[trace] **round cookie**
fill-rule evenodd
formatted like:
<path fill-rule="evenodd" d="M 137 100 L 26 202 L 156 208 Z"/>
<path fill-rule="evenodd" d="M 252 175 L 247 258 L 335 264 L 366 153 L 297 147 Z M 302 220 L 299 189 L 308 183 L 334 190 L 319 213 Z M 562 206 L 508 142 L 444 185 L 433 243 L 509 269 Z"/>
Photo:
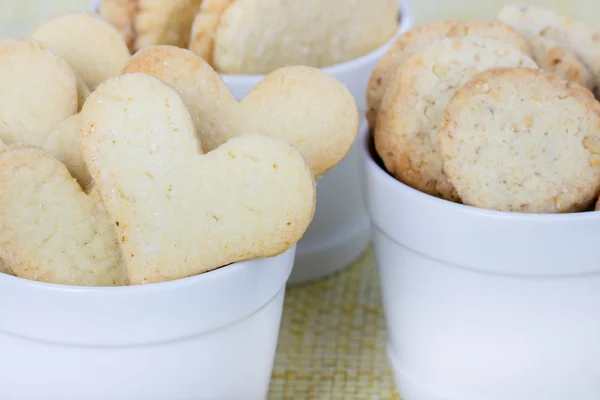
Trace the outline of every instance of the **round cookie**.
<path fill-rule="evenodd" d="M 555 74 L 566 79 L 575 81 L 590 89 L 594 89 L 600 82 L 600 32 L 596 32 L 581 23 L 573 21 L 550 10 L 534 6 L 519 6 L 511 5 L 502 9 L 498 16 L 498 20 L 514 27 L 527 38 L 533 57 L 544 70 Z"/>
<path fill-rule="evenodd" d="M 131 50 L 135 52 L 145 47 L 153 45 L 172 45 L 180 47 L 187 47 L 192 23 L 200 7 L 202 0 L 103 0 L 100 5 L 99 11 L 101 15 L 114 25 L 120 32 L 129 45 Z"/>
<path fill-rule="evenodd" d="M 31 33 L 32 38 L 44 43 L 56 53 L 65 59 L 77 72 L 87 86 L 93 90 L 97 85 L 110 77 L 119 75 L 130 56 L 129 50 L 118 30 L 105 20 L 97 15 L 85 12 L 68 13 L 50 18 L 35 28 Z"/>
<path fill-rule="evenodd" d="M 24 143 L 36 146 L 43 145 L 48 135 L 58 123 L 77 112 L 78 108 L 78 95 L 76 77 L 73 70 L 65 60 L 59 57 L 42 44 L 32 39 L 2 39 L 0 43 L 0 137 L 7 146 L 16 143 Z"/>
<path fill-rule="evenodd" d="M 315 0 L 293 1 L 269 0 L 210 0 L 202 7 L 194 25 L 190 49 L 210 61 L 219 72 L 234 74 L 265 74 L 279 68 L 294 65 L 303 65 L 320 68 L 337 64 L 360 57 L 381 46 L 394 35 L 398 26 L 399 7 L 396 0 Z"/>
<path fill-rule="evenodd" d="M 376 148 L 388 171 L 398 179 L 408 185 L 423 192 L 454 201 L 460 200 L 452 185 L 443 174 L 442 160 L 438 147 L 438 131 L 443 119 L 443 112 L 458 88 L 478 73 L 491 68 L 517 66 L 537 68 L 536 64 L 530 57 L 514 46 L 494 39 L 472 36 L 460 38 L 447 38 L 432 43 L 413 54 L 396 71 L 396 76 L 390 81 L 377 118 L 374 136 Z"/>
<path fill-rule="evenodd" d="M 393 45 L 377 64 L 371 75 L 367 90 L 367 119 L 370 125 L 374 126 L 376 122 L 376 116 L 389 81 L 400 64 L 416 51 L 434 41 L 445 38 L 456 37 L 476 36 L 494 38 L 516 46 L 524 52 L 528 52 L 527 44 L 520 34 L 513 28 L 505 24 L 493 21 L 473 21 L 467 22 L 451 20 L 424 25 L 414 28 L 397 39 Z"/>
<path fill-rule="evenodd" d="M 592 89 L 595 87 L 595 80 L 593 75 L 589 69 L 575 53 L 564 47 L 558 45 L 552 40 L 542 36 L 530 36 L 528 40 L 532 57 L 541 69 L 548 72 L 553 73 L 565 79 L 576 82 L 587 88 Z"/>
<path fill-rule="evenodd" d="M 459 90 L 446 110 L 443 124 L 439 135 L 441 152 L 444 160 L 444 170 L 465 204 L 493 210 L 532 213 L 560 213 L 586 210 L 598 196 L 600 189 L 600 105 L 589 91 L 576 83 L 565 81 L 552 74 L 546 74 L 538 70 L 519 68 L 501 68 L 482 72 Z"/>

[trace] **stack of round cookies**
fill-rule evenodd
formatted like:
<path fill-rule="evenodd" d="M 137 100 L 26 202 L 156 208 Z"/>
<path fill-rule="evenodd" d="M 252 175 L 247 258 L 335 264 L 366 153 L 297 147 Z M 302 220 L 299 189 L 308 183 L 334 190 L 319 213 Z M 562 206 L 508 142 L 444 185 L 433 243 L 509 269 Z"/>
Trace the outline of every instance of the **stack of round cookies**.
<path fill-rule="evenodd" d="M 404 183 L 422 192 L 448 200 L 493 210 L 532 213 L 563 213 L 589 210 L 600 194 L 600 105 L 591 92 L 597 87 L 600 68 L 600 34 L 580 24 L 547 11 L 530 7 L 507 7 L 500 14 L 500 21 L 470 22 L 447 21 L 418 27 L 401 37 L 381 60 L 372 74 L 367 95 L 369 123 L 373 132 L 376 150 L 388 172 Z"/>

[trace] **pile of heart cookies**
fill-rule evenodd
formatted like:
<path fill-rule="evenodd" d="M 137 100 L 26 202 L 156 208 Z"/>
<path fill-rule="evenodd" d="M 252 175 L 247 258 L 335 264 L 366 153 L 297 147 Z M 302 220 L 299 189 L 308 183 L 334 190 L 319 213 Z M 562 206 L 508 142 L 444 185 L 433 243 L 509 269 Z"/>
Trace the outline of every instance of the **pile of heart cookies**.
<path fill-rule="evenodd" d="M 526 6 L 507 6 L 499 14 L 498 21 L 445 21 L 417 27 L 400 37 L 380 61 L 371 76 L 367 95 L 368 109 L 367 115 L 377 153 L 388 172 L 406 185 L 430 195 L 484 209 L 528 213 L 561 213 L 589 211 L 600 195 L 600 105 L 593 94 L 600 86 L 600 32 L 546 9 Z"/>
<path fill-rule="evenodd" d="M 288 65 L 304 65 L 319 68 L 334 65 L 360 57 L 380 47 L 394 35 L 398 27 L 399 11 L 397 0 L 306 0 L 300 1 L 256 0 L 101 0 L 97 11 L 118 29 L 131 51 L 136 52 L 148 46 L 170 45 L 189 49 L 203 58 L 220 73 L 233 74 L 265 74 Z"/>
<path fill-rule="evenodd" d="M 315 68 L 302 66 L 279 68 L 268 75 L 241 102 L 237 102 L 211 65 L 187 49 L 169 45 L 147 46 L 132 56 L 121 32 L 100 16 L 86 12 L 57 15 L 34 28 L 28 37 L 0 39 L 0 271 L 36 281 L 85 286 L 135 285 L 168 281 L 201 274 L 236 262 L 279 255 L 298 242 L 312 220 L 315 209 L 315 180 L 345 158 L 357 136 L 359 116 L 353 96 L 344 85 Z"/>

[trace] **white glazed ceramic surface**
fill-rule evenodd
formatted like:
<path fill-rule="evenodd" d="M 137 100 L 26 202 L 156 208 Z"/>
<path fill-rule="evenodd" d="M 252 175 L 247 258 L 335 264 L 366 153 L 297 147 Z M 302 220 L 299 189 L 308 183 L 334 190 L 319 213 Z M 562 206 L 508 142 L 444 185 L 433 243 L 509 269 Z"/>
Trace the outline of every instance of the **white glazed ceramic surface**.
<path fill-rule="evenodd" d="M 289 283 L 296 284 L 318 279 L 337 271 L 348 265 L 362 253 L 368 245 L 371 237 L 369 218 L 365 210 L 360 192 L 359 173 L 360 136 L 349 153 L 339 164 L 317 181 L 317 204 L 315 216 L 309 228 L 298 245 L 296 261 Z M 376 64 L 389 48 L 397 36 L 407 31 L 412 27 L 413 19 L 409 0 L 398 0 L 402 14 L 402 18 L 396 35 L 380 48 L 360 58 L 341 64 L 321 69 L 344 84 L 353 93 L 362 116 L 366 109 L 366 90 L 371 73 Z M 233 75 L 221 74 L 222 78 L 237 99 L 241 100 L 251 89 L 263 79 L 265 75 Z"/>
<path fill-rule="evenodd" d="M 389 332 L 388 351 L 398 389 L 405 400 L 594 400 L 600 398 L 600 262 L 597 249 L 600 230 L 600 212 L 557 215 L 531 215 L 489 211 L 447 202 L 414 190 L 394 179 L 375 162 L 365 140 L 361 150 L 363 161 L 363 190 L 367 207 L 373 222 L 375 254 L 380 274 L 384 307 Z"/>
<path fill-rule="evenodd" d="M 266 398 L 273 364 L 281 317 L 286 283 L 292 268 L 295 252 L 295 246 L 280 256 L 238 263 L 201 275 L 171 282 L 141 286 L 110 288 L 90 288 L 44 284 L 0 274 L 0 399 L 21 400 L 187 400 L 240 399 L 257 400 Z"/>

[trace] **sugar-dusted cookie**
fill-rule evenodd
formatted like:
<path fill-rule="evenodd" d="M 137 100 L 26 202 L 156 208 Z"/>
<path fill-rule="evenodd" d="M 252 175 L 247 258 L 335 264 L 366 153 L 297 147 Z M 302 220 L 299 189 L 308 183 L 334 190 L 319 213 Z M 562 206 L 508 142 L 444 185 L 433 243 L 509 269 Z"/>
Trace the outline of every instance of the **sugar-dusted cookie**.
<path fill-rule="evenodd" d="M 459 200 L 454 189 L 443 173 L 442 162 L 438 144 L 438 132 L 443 119 L 444 110 L 458 88 L 479 72 L 495 67 L 508 66 L 538 68 L 530 57 L 514 46 L 494 39 L 472 36 L 460 38 L 448 38 L 433 42 L 414 53 L 397 69 L 396 74 L 390 81 L 378 114 L 374 136 L 376 148 L 388 171 L 401 181 L 423 192 L 450 200 Z"/>
<path fill-rule="evenodd" d="M 239 104 L 218 75 L 204 60 L 187 50 L 170 46 L 154 46 L 138 52 L 124 69 L 124 73 L 142 72 L 159 78 L 176 88 L 183 98 L 191 112 L 204 150 L 211 151 L 231 138 L 247 132 L 264 132 L 282 137 L 298 148 L 307 161 L 316 176 L 320 176 L 344 158 L 355 140 L 358 131 L 359 115 L 353 96 L 344 85 L 317 69 L 301 66 L 282 68 L 266 76 Z"/>
<path fill-rule="evenodd" d="M 98 84 L 112 76 L 118 75 L 129 58 L 130 54 L 125 42 L 117 29 L 98 15 L 84 12 L 62 14 L 52 17 L 36 27 L 31 33 L 31 37 L 45 44 L 62 57 L 74 68 L 88 87 L 93 90 Z"/>
<path fill-rule="evenodd" d="M 250 133 L 234 138 L 207 154 L 202 154 L 192 119 L 184 102 L 174 89 L 160 80 L 149 75 L 134 73 L 112 78 L 102 84 L 91 94 L 82 111 L 81 145 L 83 156 L 116 227 L 131 284 L 151 283 L 181 278 L 205 272 L 237 261 L 274 256 L 287 250 L 301 238 L 313 217 L 315 205 L 315 183 L 310 170 L 300 153 L 285 140 L 261 133 Z"/>
<path fill-rule="evenodd" d="M 68 63 L 51 51 L 44 45 L 32 39 L 1 39 L 0 44 L 0 137 L 6 144 L 23 143 L 39 146 L 45 143 L 47 136 L 59 122 L 76 113 L 78 108 L 78 95 L 76 77 Z"/>
<path fill-rule="evenodd" d="M 367 119 L 372 127 L 376 122 L 376 116 L 389 81 L 400 64 L 417 50 L 434 41 L 444 38 L 474 36 L 487 37 L 497 39 L 513 45 L 526 53 L 528 50 L 527 43 L 515 29 L 505 24 L 493 21 L 471 21 L 467 22 L 450 20 L 448 21 L 438 22 L 416 27 L 398 38 L 389 50 L 376 65 L 371 75 L 367 91 Z"/>
<path fill-rule="evenodd" d="M 265 74 L 282 67 L 293 65 L 305 65 L 315 67 L 323 67 L 337 64 L 360 57 L 374 50 L 392 38 L 398 27 L 399 10 L 397 0 L 314 0 L 292 1 L 270 0 L 205 0 L 193 25 L 190 48 L 213 64 L 219 72 L 237 74 Z"/>
<path fill-rule="evenodd" d="M 528 40 L 532 55 L 543 70 L 557 74 L 566 79 L 578 82 L 592 90 L 600 84 L 600 31 L 594 31 L 581 23 L 573 21 L 550 10 L 534 6 L 521 6 L 511 5 L 502 9 L 498 16 L 499 20 L 514 27 L 522 33 Z"/>
<path fill-rule="evenodd" d="M 128 284 L 122 263 L 115 231 L 97 192 L 93 190 L 88 196 L 73 179 L 63 165 L 51 156 L 39 149 L 17 144 L 0 151 L 0 255 L 13 273 L 20 277 L 45 282 L 86 286 L 110 286 Z"/>
<path fill-rule="evenodd" d="M 558 213 L 586 210 L 600 194 L 600 105 L 589 91 L 576 83 L 562 80 L 554 75 L 531 69 L 518 68 L 490 69 L 478 75 L 458 91 L 445 112 L 445 121 L 440 131 L 440 144 L 444 162 L 444 170 L 465 204 L 494 210 L 533 213 Z"/>
<path fill-rule="evenodd" d="M 202 0 L 103 0 L 100 4 L 99 10 L 100 14 L 114 25 L 120 32 L 132 51 L 135 52 L 147 46 L 156 45 L 173 45 L 187 48 L 190 35 L 192 22 L 200 7 Z"/>
<path fill-rule="evenodd" d="M 89 187 L 92 181 L 80 151 L 79 142 L 80 114 L 76 114 L 64 120 L 51 132 L 42 148 L 61 162 L 66 166 L 70 173 L 84 189 Z"/>

